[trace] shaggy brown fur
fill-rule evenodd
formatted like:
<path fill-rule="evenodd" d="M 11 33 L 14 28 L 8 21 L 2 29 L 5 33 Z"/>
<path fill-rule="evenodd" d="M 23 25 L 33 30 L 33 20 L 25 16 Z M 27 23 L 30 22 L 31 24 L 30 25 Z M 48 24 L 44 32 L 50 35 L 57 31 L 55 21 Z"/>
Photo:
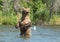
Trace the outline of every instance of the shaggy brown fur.
<path fill-rule="evenodd" d="M 30 36 L 31 34 L 31 27 L 30 29 L 31 25 L 31 21 L 29 17 L 30 8 L 23 8 L 22 12 L 22 16 L 21 21 L 20 20 L 18 24 L 17 22 L 16 28 L 20 27 L 20 33 L 21 31 L 20 35 L 25 36 Z"/>

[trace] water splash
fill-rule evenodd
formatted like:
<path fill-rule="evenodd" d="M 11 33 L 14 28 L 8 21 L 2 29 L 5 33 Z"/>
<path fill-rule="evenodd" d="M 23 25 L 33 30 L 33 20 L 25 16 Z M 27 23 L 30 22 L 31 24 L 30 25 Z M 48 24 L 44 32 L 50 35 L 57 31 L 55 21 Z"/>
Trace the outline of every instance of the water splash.
<path fill-rule="evenodd" d="M 35 29 L 33 30 L 36 30 L 36 26 L 32 27 Z"/>

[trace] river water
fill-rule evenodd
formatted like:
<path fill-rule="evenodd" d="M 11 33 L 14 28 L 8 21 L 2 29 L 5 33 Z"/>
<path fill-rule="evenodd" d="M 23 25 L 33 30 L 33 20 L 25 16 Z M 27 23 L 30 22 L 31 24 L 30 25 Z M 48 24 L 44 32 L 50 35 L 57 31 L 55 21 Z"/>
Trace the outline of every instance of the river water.
<path fill-rule="evenodd" d="M 3 25 L 5 26 L 0 26 L 0 42 L 60 42 L 60 26 L 35 26 L 35 30 L 33 25 L 31 28 L 31 30 L 32 34 L 30 38 L 22 37 L 19 35 L 20 33 L 19 29 L 15 29 L 15 27 L 13 26 L 7 26 Z"/>

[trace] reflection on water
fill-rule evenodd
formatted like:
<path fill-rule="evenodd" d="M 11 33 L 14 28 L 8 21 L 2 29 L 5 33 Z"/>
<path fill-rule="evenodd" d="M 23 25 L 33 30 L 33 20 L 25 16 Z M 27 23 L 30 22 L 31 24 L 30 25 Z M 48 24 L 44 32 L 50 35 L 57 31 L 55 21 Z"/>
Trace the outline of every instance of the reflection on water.
<path fill-rule="evenodd" d="M 0 42 L 60 42 L 60 26 L 36 26 L 36 30 L 34 30 L 34 26 L 31 27 L 32 34 L 30 38 L 22 37 L 18 34 L 20 34 L 19 29 L 18 30 L 14 28 L 16 27 L 13 26 L 0 26 Z"/>

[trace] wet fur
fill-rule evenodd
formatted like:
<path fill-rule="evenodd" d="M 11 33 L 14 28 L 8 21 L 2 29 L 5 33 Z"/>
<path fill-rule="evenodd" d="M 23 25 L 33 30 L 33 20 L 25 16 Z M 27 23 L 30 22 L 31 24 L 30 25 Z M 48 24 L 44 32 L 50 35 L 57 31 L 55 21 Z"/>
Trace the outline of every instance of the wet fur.
<path fill-rule="evenodd" d="M 22 10 L 22 14 L 21 21 L 20 21 L 14 26 L 17 28 L 21 27 L 20 28 L 20 33 L 21 31 L 20 35 L 25 36 L 30 36 L 31 34 L 31 27 L 30 29 L 31 25 L 31 21 L 29 17 L 29 13 L 30 9 L 29 8 L 25 8 Z"/>

